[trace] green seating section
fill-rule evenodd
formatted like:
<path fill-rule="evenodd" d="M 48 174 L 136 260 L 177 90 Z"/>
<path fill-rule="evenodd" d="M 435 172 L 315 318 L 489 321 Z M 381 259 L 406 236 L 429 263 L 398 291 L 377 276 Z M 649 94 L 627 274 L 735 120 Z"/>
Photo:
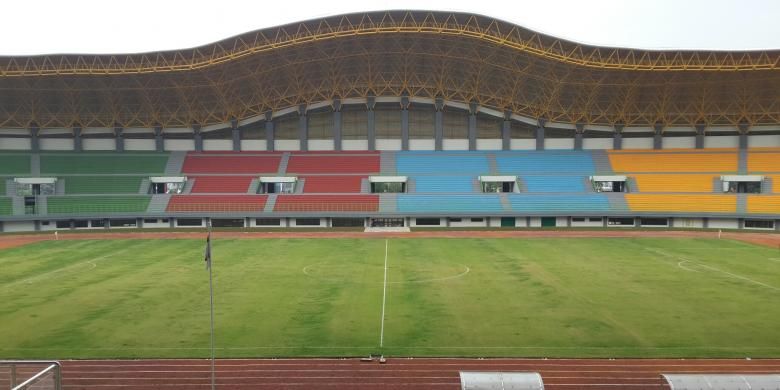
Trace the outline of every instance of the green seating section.
<path fill-rule="evenodd" d="M 168 158 L 167 154 L 126 155 L 122 154 L 41 154 L 41 173 L 45 175 L 58 174 L 134 174 L 160 174 L 164 172 Z"/>
<path fill-rule="evenodd" d="M 6 194 L 6 181 L 8 178 L 0 176 L 0 197 L 5 196 Z"/>
<path fill-rule="evenodd" d="M 141 213 L 145 212 L 150 201 L 150 196 L 138 195 L 140 196 L 52 196 L 48 198 L 47 209 L 49 214 L 72 214 L 103 213 Z"/>
<path fill-rule="evenodd" d="M 0 197 L 0 215 L 11 215 L 12 211 L 12 205 L 11 198 L 5 197 Z"/>
<path fill-rule="evenodd" d="M 21 153 L 17 154 L 13 153 L 7 154 L 0 154 L 0 173 L 5 175 L 12 174 L 29 175 L 31 170 L 30 165 L 30 155 Z"/>
<path fill-rule="evenodd" d="M 65 181 L 65 194 L 137 194 L 140 188 L 140 186 L 143 176 L 64 176 L 60 177 Z"/>

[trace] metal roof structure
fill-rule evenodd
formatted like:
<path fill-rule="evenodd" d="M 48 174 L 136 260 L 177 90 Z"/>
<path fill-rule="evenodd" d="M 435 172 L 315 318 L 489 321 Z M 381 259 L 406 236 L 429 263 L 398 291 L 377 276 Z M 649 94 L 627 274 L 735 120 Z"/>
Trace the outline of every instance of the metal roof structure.
<path fill-rule="evenodd" d="M 544 390 L 544 386 L 541 375 L 535 372 L 478 372 L 460 371 L 461 387 L 462 390 Z"/>
<path fill-rule="evenodd" d="M 138 54 L 98 55 L 60 55 L 0 57 L 0 128 L 107 127 L 186 127 L 227 123 L 290 107 L 332 100 L 373 96 L 409 96 L 461 102 L 548 121 L 599 125 L 652 126 L 658 124 L 669 126 L 718 125 L 722 126 L 780 125 L 780 51 L 658 51 L 588 46 L 548 36 L 499 20 L 474 14 L 420 11 L 385 11 L 329 17 L 255 31 L 192 49 Z"/>
<path fill-rule="evenodd" d="M 669 383 L 671 390 L 776 390 L 780 390 L 780 374 L 755 374 L 751 375 L 733 374 L 662 374 L 665 380 Z"/>

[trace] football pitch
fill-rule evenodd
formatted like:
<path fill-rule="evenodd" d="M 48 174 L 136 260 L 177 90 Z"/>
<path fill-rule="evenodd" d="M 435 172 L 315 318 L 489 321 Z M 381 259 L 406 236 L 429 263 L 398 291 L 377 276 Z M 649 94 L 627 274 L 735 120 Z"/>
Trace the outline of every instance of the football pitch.
<path fill-rule="evenodd" d="M 363 356 L 374 353 L 395 356 L 638 357 L 780 357 L 780 256 L 778 250 L 730 240 L 643 238 L 432 239 L 365 239 L 215 239 L 213 245 L 217 357 Z M 164 358 L 209 356 L 209 284 L 203 258 L 205 240 L 178 239 L 106 240 L 47 241 L 0 251 L 0 358 Z"/>

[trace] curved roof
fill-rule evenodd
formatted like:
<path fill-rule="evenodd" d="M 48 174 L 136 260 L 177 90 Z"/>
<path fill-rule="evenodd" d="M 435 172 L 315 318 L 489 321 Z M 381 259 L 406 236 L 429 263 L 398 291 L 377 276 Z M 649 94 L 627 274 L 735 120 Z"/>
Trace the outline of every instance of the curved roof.
<path fill-rule="evenodd" d="M 780 124 L 780 51 L 657 51 L 589 46 L 547 36 L 503 21 L 472 14 L 417 11 L 388 11 L 337 16 L 255 31 L 204 46 L 185 50 L 122 55 L 56 55 L 0 58 L 0 127 L 68 127 L 75 124 L 91 127 L 132 127 L 208 125 L 251 117 L 273 110 L 340 97 L 406 95 L 466 102 L 536 118 L 573 123 L 643 125 L 693 125 Z"/>

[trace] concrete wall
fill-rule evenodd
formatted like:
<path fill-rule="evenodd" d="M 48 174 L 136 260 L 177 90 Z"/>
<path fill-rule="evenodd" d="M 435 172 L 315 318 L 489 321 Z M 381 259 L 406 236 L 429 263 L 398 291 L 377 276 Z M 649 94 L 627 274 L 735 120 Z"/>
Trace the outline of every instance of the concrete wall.
<path fill-rule="evenodd" d="M 0 150 L 31 150 L 31 139 L 27 138 L 0 138 Z"/>
<path fill-rule="evenodd" d="M 3 232 L 16 232 L 35 231 L 35 225 L 34 221 L 6 221 L 2 223 L 2 228 Z"/>
<path fill-rule="evenodd" d="M 622 138 L 622 149 L 653 149 L 653 137 L 648 137 L 644 138 Z"/>
<path fill-rule="evenodd" d="M 663 142 L 663 148 L 668 149 L 695 148 L 696 137 L 664 137 Z"/>
<path fill-rule="evenodd" d="M 124 146 L 126 151 L 154 151 L 156 148 L 155 139 L 125 139 Z"/>
<path fill-rule="evenodd" d="M 40 149 L 46 151 L 46 150 L 57 151 L 66 151 L 74 149 L 74 139 L 46 138 L 40 138 L 39 141 Z"/>
<path fill-rule="evenodd" d="M 409 139 L 409 150 L 435 150 L 435 139 Z"/>
<path fill-rule="evenodd" d="M 690 218 L 676 217 L 672 219 L 672 227 L 679 228 L 703 228 L 704 224 L 704 220 L 701 218 Z"/>
<path fill-rule="evenodd" d="M 342 150 L 368 150 L 368 141 L 366 140 L 342 140 Z"/>
<path fill-rule="evenodd" d="M 107 138 L 96 139 L 92 139 L 86 138 L 82 140 L 82 146 L 83 150 L 88 151 L 111 151 L 115 150 L 116 143 L 115 139 L 111 138 L 105 139 Z"/>
<path fill-rule="evenodd" d="M 708 227 L 714 229 L 738 229 L 738 219 L 716 218 L 710 218 L 708 221 Z"/>
<path fill-rule="evenodd" d="M 469 139 L 443 139 L 442 146 L 443 150 L 469 150 Z"/>
<path fill-rule="evenodd" d="M 274 143 L 275 143 L 274 148 L 279 151 L 296 151 L 300 150 L 300 140 L 275 140 Z"/>
<path fill-rule="evenodd" d="M 612 149 L 614 142 L 613 138 L 584 138 L 583 141 L 583 149 L 589 150 L 596 149 Z"/>
<path fill-rule="evenodd" d="M 311 151 L 331 151 L 335 149 L 335 145 L 334 140 L 316 139 L 309 139 L 308 144 L 308 149 Z"/>
<path fill-rule="evenodd" d="M 477 139 L 476 144 L 477 150 L 502 150 L 502 139 Z"/>
<path fill-rule="evenodd" d="M 477 219 L 481 219 L 483 221 L 471 221 L 475 218 L 467 217 L 463 217 L 460 222 L 449 220 L 450 227 L 486 227 L 488 218 L 481 218 L 477 217 Z M 500 218 L 499 220 L 498 226 L 500 226 Z"/>
<path fill-rule="evenodd" d="M 739 147 L 739 136 L 706 136 L 704 140 L 704 148 L 735 148 Z"/>
<path fill-rule="evenodd" d="M 402 149 L 402 143 L 401 139 L 376 139 L 376 150 L 398 151 Z"/>
<path fill-rule="evenodd" d="M 195 150 L 195 141 L 186 139 L 164 139 L 163 146 L 164 144 L 164 150 L 169 151 L 191 151 Z"/>
<path fill-rule="evenodd" d="M 748 146 L 752 148 L 753 147 L 780 147 L 780 135 L 753 135 L 748 137 Z"/>
<path fill-rule="evenodd" d="M 584 221 L 575 221 L 573 216 L 571 223 L 571 227 L 602 227 L 604 223 L 602 218 L 596 221 L 591 221 L 590 218 L 592 217 L 575 217 L 578 218 L 584 218 Z M 595 217 L 593 218 L 597 218 L 599 217 Z"/>
<path fill-rule="evenodd" d="M 267 150 L 267 140 L 241 140 L 240 147 L 242 151 L 263 151 Z"/>
<path fill-rule="evenodd" d="M 574 149 L 574 138 L 549 138 L 544 140 L 545 149 L 552 150 L 567 150 Z"/>
<path fill-rule="evenodd" d="M 203 142 L 203 147 L 204 151 L 232 151 L 233 147 L 232 140 L 220 140 L 204 139 Z"/>
<path fill-rule="evenodd" d="M 510 139 L 510 150 L 532 150 L 536 149 L 536 139 Z"/>

